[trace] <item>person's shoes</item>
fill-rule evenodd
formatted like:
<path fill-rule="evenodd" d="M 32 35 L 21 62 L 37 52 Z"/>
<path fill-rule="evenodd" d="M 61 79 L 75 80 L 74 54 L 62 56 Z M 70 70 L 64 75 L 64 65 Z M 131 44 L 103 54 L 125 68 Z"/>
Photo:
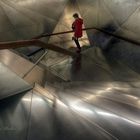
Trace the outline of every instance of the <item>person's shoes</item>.
<path fill-rule="evenodd" d="M 82 51 L 79 49 L 75 52 L 80 53 Z"/>

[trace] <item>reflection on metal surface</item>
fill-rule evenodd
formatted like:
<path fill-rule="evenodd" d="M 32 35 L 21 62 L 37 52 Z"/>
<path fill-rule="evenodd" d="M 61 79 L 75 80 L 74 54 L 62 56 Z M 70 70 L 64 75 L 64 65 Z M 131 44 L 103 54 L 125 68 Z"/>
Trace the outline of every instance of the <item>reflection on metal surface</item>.
<path fill-rule="evenodd" d="M 34 139 L 43 140 L 97 140 L 133 140 L 131 139 L 139 140 L 140 136 L 140 92 L 139 57 L 139 50 L 135 45 L 118 40 L 113 40 L 108 36 L 100 34 L 102 44 L 105 46 L 110 43 L 111 49 L 103 53 L 99 48 L 91 48 L 83 52 L 80 59 L 61 56 L 61 60 L 56 62 L 56 58 L 54 63 L 49 66 L 54 70 L 56 75 L 62 75 L 62 78 L 69 79 L 71 82 L 59 82 L 48 85 L 49 82 L 47 80 L 45 89 L 36 84 L 35 88 L 32 93 L 21 94 L 0 102 L 1 107 L 0 112 L 0 125 L 2 129 L 0 131 L 0 139 L 5 140 L 9 139 L 18 140 L 36 140 Z M 17 18 L 13 25 L 5 24 L 3 32 L 10 29 L 10 35 L 6 32 L 7 39 L 12 39 L 19 33 L 20 34 L 19 38 L 26 38 L 30 36 L 46 30 L 52 32 L 67 2 L 63 0 L 42 0 L 38 1 L 24 0 L 21 3 L 21 0 L 1 0 L 0 3 L 8 13 L 10 18 L 15 12 L 14 8 L 20 13 L 27 15 L 28 12 L 29 18 L 20 18 L 19 14 L 16 11 Z M 134 39 L 138 38 L 139 31 L 137 30 L 139 26 L 138 22 L 134 23 L 135 19 L 138 18 L 139 12 L 135 9 L 139 7 L 139 1 L 132 2 L 131 0 L 85 0 L 71 1 L 78 6 L 81 15 L 85 19 L 85 26 L 92 25 L 98 26 L 112 32 L 117 31 L 118 34 L 122 33 L 126 36 L 131 36 L 130 32 L 125 32 L 130 30 L 135 33 Z M 16 72 L 20 76 L 24 74 L 33 65 L 7 50 L 0 52 L 0 61 L 8 66 L 12 70 Z M 60 30 L 68 24 L 69 24 L 69 17 L 73 11 L 73 7 L 67 8 L 69 6 L 69 2 L 61 19 L 65 25 L 60 25 Z M 30 23 L 30 18 L 34 21 L 35 26 L 27 32 L 28 27 L 24 32 L 20 32 L 19 27 L 24 24 L 17 24 L 22 19 L 26 19 L 26 23 Z M 33 82 L 37 78 L 42 80 L 44 77 L 43 72 L 38 66 L 33 73 L 30 73 L 28 78 Z M 91 42 L 92 42 L 93 36 L 99 33 L 87 32 Z M 15 30 L 12 27 L 16 25 L 18 29 L 14 37 Z M 9 24 L 8 19 L 3 19 L 4 22 Z M 119 32 L 119 27 L 126 28 Z M 55 41 L 60 40 L 64 38 L 58 38 L 53 40 Z M 44 27 L 48 24 L 48 30 Z M 54 54 L 51 60 L 58 54 Z M 54 20 L 49 19 L 54 16 Z M 35 29 L 37 25 L 40 29 Z M 58 25 L 55 29 L 59 30 Z M 30 33 L 33 29 L 34 33 Z M 13 35 L 13 38 L 8 36 Z"/>
<path fill-rule="evenodd" d="M 29 93 L 17 95 L 15 96 L 13 96 L 1 101 L 0 104 L 1 108 L 0 109 L 0 139 L 4 140 L 8 140 L 9 138 L 15 140 L 25 140 L 27 138 L 28 120 L 30 112 L 31 94 L 30 91 Z M 29 102 L 25 102 L 22 100 L 22 96 L 23 98 L 27 98 L 30 100 Z"/>
<path fill-rule="evenodd" d="M 25 82 L 25 81 L 20 78 L 3 64 L 1 62 L 0 65 L 0 100 L 1 100 L 8 97 L 19 94 L 25 92 L 26 92 L 32 89 L 32 86 L 31 86 Z"/>
<path fill-rule="evenodd" d="M 24 97 L 23 99 L 22 97 L 22 101 L 25 102 L 31 102 L 31 99 L 29 98 Z"/>
<path fill-rule="evenodd" d="M 57 104 L 65 108 L 67 108 L 69 107 L 60 100 L 58 98 L 56 101 Z"/>
<path fill-rule="evenodd" d="M 76 5 L 73 4 L 75 3 L 69 2 L 68 3 L 64 10 L 62 15 L 59 20 L 53 32 L 54 33 L 67 31 L 71 30 L 71 27 L 74 20 L 72 15 L 76 12 L 78 12 L 80 16 L 80 14 L 78 9 Z M 47 41 L 51 44 L 54 44 L 63 48 L 68 48 L 66 49 L 76 47 L 73 41 L 72 40 L 73 33 L 69 33 L 71 34 L 64 34 L 50 37 L 49 41 Z M 64 56 L 60 54 L 55 52 L 49 51 L 47 55 L 45 57 L 43 61 L 43 63 L 44 63 L 48 66 L 49 64 L 47 63 L 51 63 L 51 65 L 55 63 L 55 61 L 57 61 L 62 59 L 66 56 Z M 80 45 L 84 47 L 84 46 L 88 46 L 90 45 L 86 32 L 84 32 L 83 39 L 80 39 Z"/>
<path fill-rule="evenodd" d="M 12 52 L 8 50 L 1 50 L 0 53 L 0 61 L 4 64 L 11 70 L 16 73 L 16 74 L 22 78 L 24 74 L 25 74 L 29 71 L 28 70 L 32 68 L 34 64 L 23 58 Z M 34 84 L 34 82 L 40 83 L 41 85 L 42 81 L 42 80 L 44 76 L 44 70 L 37 66 L 36 66 L 32 72 L 30 72 L 30 74 L 24 78 L 24 80 L 31 84 Z"/>
<path fill-rule="evenodd" d="M 71 13 L 78 11 L 84 19 L 86 27 L 91 27 L 95 26 L 96 27 L 105 28 L 110 31 L 115 32 L 119 35 L 125 36 L 125 37 L 134 39 L 135 40 L 139 40 L 139 26 L 138 22 L 140 1 L 133 2 L 129 0 L 122 1 L 118 0 L 113 1 L 109 0 L 86 0 L 88 1 L 80 0 L 73 1 L 65 0 L 58 1 L 54 0 L 53 1 L 47 0 L 41 0 L 39 3 L 37 0 L 33 1 L 29 0 L 16 0 L 12 1 L 8 0 L 3 0 L 0 2 L 1 8 L 0 7 L 1 15 L 1 27 L 0 31 L 2 34 L 0 37 L 2 41 L 11 40 L 24 39 L 28 39 L 36 35 L 41 34 L 45 32 L 50 33 L 54 32 L 54 30 L 65 30 L 69 25 L 71 21 Z M 96 40 L 98 35 L 96 33 L 88 31 L 88 36 L 93 46 L 97 42 Z M 55 41 L 60 40 L 67 40 L 67 37 L 63 36 L 59 38 L 50 39 Z M 32 48 L 26 50 L 28 51 L 32 51 Z M 48 38 L 43 41 L 48 42 Z M 63 47 L 64 42 L 60 43 Z M 65 48 L 70 45 L 64 45 Z M 21 49 L 23 52 L 27 51 Z M 133 21 L 137 21 L 135 19 L 138 21 L 134 23 Z M 70 41 L 68 44 L 72 44 Z M 105 35 L 101 35 L 102 37 Z M 68 37 L 69 39 L 72 37 Z M 107 40 L 111 38 L 109 37 Z"/>
<path fill-rule="evenodd" d="M 86 27 L 93 26 L 103 29 L 104 28 L 109 31 L 116 32 L 117 35 L 123 36 L 138 41 L 139 39 L 139 21 L 138 23 L 139 17 L 139 10 L 140 2 L 138 1 L 133 2 L 130 0 L 122 0 L 124 1 L 116 0 L 115 1 L 109 0 L 86 0 L 88 1 L 81 0 L 77 0 L 78 6 L 80 10 L 81 14 L 84 18 Z M 98 40 L 98 36 L 97 34 L 92 32 L 93 31 L 88 31 L 88 36 L 93 46 L 96 43 L 98 43 L 98 45 L 103 44 L 100 42 L 95 42 Z M 100 35 L 103 37 L 104 37 L 104 35 Z M 138 22 L 133 22 L 133 21 L 137 21 Z M 107 40 L 110 39 L 109 37 Z"/>
<path fill-rule="evenodd" d="M 89 115 L 94 113 L 90 110 L 90 109 L 76 105 L 71 105 L 70 108 L 75 111 L 79 111 L 77 112 L 87 114 Z"/>
<path fill-rule="evenodd" d="M 77 5 L 71 4 L 73 3 L 68 3 L 68 4 L 65 8 L 62 15 L 57 24 L 53 32 L 54 33 L 58 32 L 62 32 L 71 30 L 71 27 L 74 20 L 73 18 L 73 14 L 76 12 L 78 12 L 79 14 L 80 16 L 80 14 L 76 6 Z M 53 44 L 51 43 L 55 42 L 59 42 L 62 44 L 57 44 L 57 45 L 65 48 L 74 47 L 74 44 L 72 40 L 71 42 L 73 34 L 73 33 L 71 34 L 67 34 L 61 35 L 54 37 L 53 36 L 49 39 L 49 43 Z M 85 46 L 83 45 L 87 46 L 85 45 L 89 46 L 89 43 L 88 38 L 86 32 L 84 32 L 83 38 L 86 38 L 86 40 L 82 41 L 80 41 L 81 46 Z"/>
<path fill-rule="evenodd" d="M 57 23 L 57 21 L 61 15 L 65 6 L 66 5 L 68 0 L 58 0 L 60 1 L 52 0 L 54 1 L 47 0 L 43 0 L 39 1 L 35 0 L 12 0 L 14 1 L 8 0 L 1 0 L 0 3 L 0 14 L 1 12 L 0 20 L 0 24 L 2 28 L 0 28 L 0 34 L 1 32 L 0 39 L 2 41 L 13 41 L 18 40 L 29 39 L 45 32 L 48 33 L 52 33 Z M 36 49 L 38 49 L 34 46 L 29 46 L 26 48 L 21 48 L 16 50 L 26 55 L 32 52 Z M 47 38 L 43 41 L 48 42 L 48 38 Z"/>
<path fill-rule="evenodd" d="M 35 92 L 39 93 L 43 95 L 50 100 L 52 100 L 53 102 L 54 98 L 54 94 L 53 96 L 50 92 L 49 94 L 49 90 L 48 92 L 47 89 L 43 88 L 37 84 L 35 84 L 34 91 L 37 91 Z"/>
<path fill-rule="evenodd" d="M 116 60 L 112 60 L 112 58 L 108 60 L 106 58 L 102 52 L 99 48 L 90 48 L 90 49 L 82 53 L 81 57 L 80 59 L 76 57 L 71 61 L 72 58 L 68 58 L 56 64 L 51 66 L 50 69 L 52 68 L 52 73 L 55 69 L 55 73 L 59 74 L 57 75 L 62 75 L 61 78 L 70 79 L 68 80 L 75 81 L 109 81 L 113 78 L 117 79 L 115 80 L 132 81 L 133 78 L 133 81 L 137 80 L 138 76 L 140 78 L 139 74 L 132 70 L 128 67 L 126 65 L 120 64 L 117 63 Z M 116 67 L 113 66 L 113 63 L 116 63 Z M 114 61 L 113 62 L 111 65 L 110 61 Z M 97 74 L 98 76 L 99 77 L 95 78 Z"/>
<path fill-rule="evenodd" d="M 57 23 L 57 20 L 63 11 L 64 8 L 67 2 L 67 0 L 62 0 L 58 2 L 59 1 L 53 0 L 54 1 L 46 0 L 39 1 L 35 0 L 34 1 L 30 0 L 16 0 L 12 1 L 8 0 L 3 1 L 3 0 L 0 2 L 1 8 L 0 8 L 3 13 L 1 17 L 1 18 L 4 23 L 6 23 L 7 27 L 9 25 L 11 25 L 11 30 L 9 29 L 10 32 L 13 28 L 14 30 L 13 34 L 14 33 L 16 33 L 17 38 L 30 38 L 41 33 L 46 32 L 52 32 L 53 28 L 54 28 L 56 23 Z M 5 39 L 10 40 L 10 38 L 5 37 Z M 6 27 L 3 29 L 6 30 Z M 6 33 L 4 30 L 3 33 Z M 6 21 L 5 19 L 7 19 L 7 23 Z M 15 17 L 17 18 L 12 18 Z"/>
<path fill-rule="evenodd" d="M 24 122 L 28 131 L 28 135 L 27 136 L 29 140 L 33 140 L 37 138 L 40 140 L 50 139 L 51 140 L 57 139 L 72 140 L 83 140 L 104 139 L 111 140 L 126 139 L 130 140 L 134 138 L 134 136 L 136 140 L 139 140 L 140 128 L 140 106 L 139 101 L 140 103 L 139 87 L 140 89 L 139 81 L 139 77 L 138 73 L 133 72 L 129 67 L 126 71 L 126 66 L 118 65 L 114 59 L 113 65 L 107 61 L 105 61 L 104 55 L 99 51 L 95 48 L 89 49 L 91 50 L 86 50 L 82 55 L 81 61 L 82 67 L 74 78 L 72 78 L 71 82 L 56 83 L 48 86 L 47 82 L 45 89 L 40 86 L 36 84 L 32 94 L 32 96 L 22 96 L 18 104 L 22 104 L 25 111 L 23 117 L 26 113 L 29 114 L 29 107 L 31 111 L 30 114 L 30 120 L 26 119 Z M 63 68 L 67 66 L 66 71 L 61 73 L 64 75 L 69 72 L 71 73 L 70 78 L 74 73 L 71 72 L 71 67 L 73 64 L 72 58 L 70 58 L 65 62 L 67 63 L 61 62 L 53 66 L 53 67 L 57 68 L 58 66 Z M 119 78 L 120 74 L 115 70 L 121 71 L 122 76 L 117 83 L 114 79 L 115 77 Z M 94 65 L 98 62 L 100 66 L 100 74 L 96 74 L 99 70 L 95 71 L 99 65 Z M 0 135 L 0 137 L 4 140 L 9 137 Z M 114 67 L 115 67 L 114 75 L 110 74 Z M 18 137 L 19 132 L 15 131 L 17 132 L 13 137 Z M 109 67 L 108 71 L 102 69 L 105 67 Z M 23 129 L 21 131 L 22 135 L 26 135 Z M 6 109 L 11 111 L 11 105 Z M 10 114 L 10 118 L 12 115 L 12 119 L 15 119 L 13 115 L 14 114 Z M 109 78 L 105 76 L 107 74 L 111 77 Z M 19 116 L 24 113 L 18 113 Z M 89 69 L 91 73 L 89 75 Z M 129 72 L 129 71 L 131 71 L 131 76 Z M 25 105 L 28 106 L 26 109 Z"/>

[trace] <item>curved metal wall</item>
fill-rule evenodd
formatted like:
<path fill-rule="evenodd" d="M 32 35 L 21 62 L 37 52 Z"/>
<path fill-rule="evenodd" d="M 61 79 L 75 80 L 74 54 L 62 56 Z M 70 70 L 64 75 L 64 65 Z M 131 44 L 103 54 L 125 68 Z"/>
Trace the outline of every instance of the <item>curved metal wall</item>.
<path fill-rule="evenodd" d="M 138 40 L 140 39 L 139 36 L 140 32 L 139 28 L 140 28 L 139 22 L 140 18 L 139 19 L 140 0 L 85 0 L 87 1 L 81 0 L 77 0 L 78 6 L 85 21 L 85 26 L 88 27 L 96 27 L 108 30 L 108 31 L 113 32 L 119 35 L 139 41 Z M 96 41 L 96 38 L 92 37 L 96 35 L 93 31 L 88 31 L 88 33 L 91 43 L 93 43 L 93 40 Z"/>
<path fill-rule="evenodd" d="M 11 0 L 1 0 L 0 3 L 0 26 L 1 24 L 0 31 L 1 35 L 0 36 L 0 41 L 5 41 L 21 39 L 29 39 L 44 32 L 48 32 L 51 33 L 56 25 L 59 18 L 63 12 L 65 6 L 67 2 L 67 0 L 58 0 L 60 1 L 54 0 Z"/>
<path fill-rule="evenodd" d="M 39 0 L 41 1 L 35 0 L 0 0 L 0 41 L 6 41 L 24 39 L 28 39 L 45 32 L 51 33 L 54 32 L 59 32 L 63 31 L 70 30 L 72 21 L 73 23 L 72 14 L 77 11 L 82 17 L 84 19 L 85 27 L 96 27 L 101 28 L 125 37 L 133 39 L 138 41 L 140 40 L 139 33 L 140 35 L 139 24 L 139 17 L 140 0 L 80 0 Z M 103 33 L 92 31 L 87 31 L 88 37 L 85 32 L 85 40 L 79 42 L 83 45 L 89 45 L 88 39 L 90 40 L 91 45 L 95 45 L 103 47 L 110 41 L 112 37 L 102 34 Z M 72 33 L 68 35 L 62 35 L 55 37 L 47 38 L 43 39 L 43 41 L 56 44 L 61 46 L 65 48 L 73 47 L 75 45 L 71 40 Z M 53 63 L 52 59 L 55 60 L 64 57 L 53 52 L 49 52 L 46 56 L 44 60 L 45 63 Z M 32 47 L 18 49 L 18 51 L 24 54 L 28 54 L 38 48 L 32 46 Z M 39 55 L 43 54 L 41 52 Z"/>
<path fill-rule="evenodd" d="M 0 41 L 5 41 L 21 39 L 27 39 L 37 35 L 44 32 L 52 33 L 59 20 L 64 11 L 66 5 L 73 5 L 77 12 L 81 12 L 80 13 L 84 19 L 85 25 L 87 27 L 95 26 L 101 28 L 111 29 L 119 34 L 138 40 L 139 40 L 139 16 L 140 0 L 85 0 L 75 0 L 77 1 L 71 0 L 39 0 L 41 1 L 35 0 L 0 0 L 0 26 L 1 24 L 0 31 L 1 35 L 0 36 Z M 63 24 L 67 24 L 65 21 Z M 61 29 L 58 30 L 61 31 Z"/>

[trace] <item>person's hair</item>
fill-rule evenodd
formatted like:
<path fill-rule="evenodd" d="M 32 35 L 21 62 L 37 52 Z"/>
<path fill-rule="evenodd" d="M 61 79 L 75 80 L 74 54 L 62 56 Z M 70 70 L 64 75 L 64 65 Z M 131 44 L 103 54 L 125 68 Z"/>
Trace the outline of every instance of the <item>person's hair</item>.
<path fill-rule="evenodd" d="M 75 18 L 78 18 L 79 17 L 78 13 L 77 13 L 73 14 L 74 19 Z"/>

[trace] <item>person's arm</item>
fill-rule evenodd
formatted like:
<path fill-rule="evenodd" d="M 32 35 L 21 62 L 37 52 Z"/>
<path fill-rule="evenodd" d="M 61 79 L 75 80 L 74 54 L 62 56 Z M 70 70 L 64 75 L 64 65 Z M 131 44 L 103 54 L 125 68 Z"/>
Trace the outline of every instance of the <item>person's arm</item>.
<path fill-rule="evenodd" d="M 73 31 L 75 28 L 75 22 L 73 22 L 72 27 Z"/>

